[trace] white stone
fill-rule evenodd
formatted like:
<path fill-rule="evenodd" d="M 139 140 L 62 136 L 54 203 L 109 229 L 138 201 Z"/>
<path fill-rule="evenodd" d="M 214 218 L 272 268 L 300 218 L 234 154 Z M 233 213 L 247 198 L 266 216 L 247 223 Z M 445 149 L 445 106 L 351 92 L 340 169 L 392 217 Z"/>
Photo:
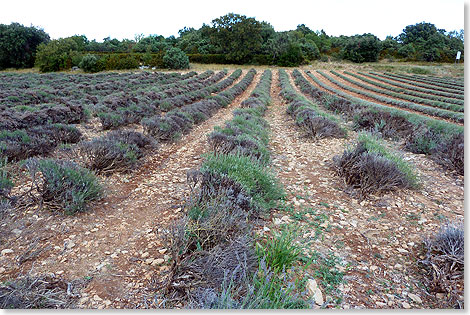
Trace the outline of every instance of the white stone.
<path fill-rule="evenodd" d="M 436 293 L 436 298 L 440 299 L 444 299 L 445 298 L 445 294 L 443 293 Z"/>
<path fill-rule="evenodd" d="M 312 279 L 309 279 L 307 282 L 307 286 L 309 294 L 312 296 L 314 295 L 318 286 L 316 280 Z"/>
<path fill-rule="evenodd" d="M 318 288 L 317 287 L 315 294 L 315 303 L 318 305 L 323 305 L 324 302 L 323 295 L 320 289 Z"/>
<path fill-rule="evenodd" d="M 11 249 L 5 249 L 1 251 L 1 254 L 4 255 L 8 254 L 13 253 L 13 250 Z"/>
<path fill-rule="evenodd" d="M 422 303 L 422 299 L 417 295 L 412 293 L 408 293 L 408 297 L 412 299 L 415 302 L 420 304 Z"/>
<path fill-rule="evenodd" d="M 152 263 L 150 264 L 153 266 L 155 266 L 163 264 L 165 261 L 164 259 L 158 258 L 159 259 L 154 259 Z"/>
<path fill-rule="evenodd" d="M 315 303 L 318 305 L 322 305 L 324 302 L 323 295 L 321 291 L 318 287 L 317 282 L 313 279 L 309 279 L 307 282 L 307 288 L 309 293 L 313 298 L 314 296 Z"/>

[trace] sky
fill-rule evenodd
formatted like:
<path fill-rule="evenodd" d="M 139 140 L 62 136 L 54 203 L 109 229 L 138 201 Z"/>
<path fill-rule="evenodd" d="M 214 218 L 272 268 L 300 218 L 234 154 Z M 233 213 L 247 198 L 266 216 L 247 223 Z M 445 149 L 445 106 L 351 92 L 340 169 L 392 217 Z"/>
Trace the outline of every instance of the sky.
<path fill-rule="evenodd" d="M 430 22 L 447 31 L 464 29 L 464 5 L 469 6 L 465 0 L 395 0 L 391 1 L 367 0 L 348 1 L 344 0 L 320 0 L 301 1 L 275 0 L 267 1 L 245 0 L 219 1 L 209 0 L 167 0 L 163 1 L 127 0 L 100 1 L 96 0 L 66 1 L 46 0 L 16 0 L 2 2 L 0 13 L 0 24 L 20 23 L 26 26 L 32 25 L 43 28 L 53 39 L 75 35 L 85 35 L 90 40 L 102 41 L 104 37 L 134 39 L 136 34 L 172 36 L 178 36 L 178 31 L 184 27 L 200 28 L 204 23 L 209 24 L 214 19 L 231 12 L 255 18 L 259 21 L 268 21 L 277 32 L 295 29 L 300 24 L 304 24 L 314 31 L 324 29 L 327 34 L 335 36 L 371 33 L 383 40 L 387 35 L 398 36 L 406 26 L 422 22 Z"/>

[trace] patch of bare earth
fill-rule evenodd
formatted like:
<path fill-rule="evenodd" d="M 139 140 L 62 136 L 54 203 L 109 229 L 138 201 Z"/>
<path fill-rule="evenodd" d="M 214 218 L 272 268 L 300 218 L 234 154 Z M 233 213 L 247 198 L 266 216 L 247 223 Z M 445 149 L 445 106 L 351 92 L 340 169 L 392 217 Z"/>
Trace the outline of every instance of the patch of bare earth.
<path fill-rule="evenodd" d="M 293 224 L 302 236 L 302 243 L 309 244 L 310 250 L 325 256 L 330 252 L 344 261 L 336 267 L 344 273 L 344 283 L 337 286 L 342 300 L 334 302 L 326 293 L 324 307 L 359 308 L 436 308 L 443 307 L 442 295 L 428 294 L 423 287 L 421 275 L 416 261 L 419 257 L 421 243 L 424 237 L 434 234 L 445 220 L 464 220 L 464 195 L 463 178 L 448 173 L 435 163 L 422 155 L 404 153 L 404 158 L 413 165 L 421 179 L 422 187 L 417 190 L 404 190 L 371 197 L 366 200 L 358 200 L 347 188 L 340 177 L 335 176 L 331 161 L 334 155 L 341 154 L 347 144 L 354 141 L 354 134 L 350 133 L 350 139 L 324 139 L 316 141 L 302 137 L 290 116 L 285 113 L 286 105 L 279 95 L 278 76 L 274 71 L 272 93 L 273 103 L 265 116 L 271 127 L 271 146 L 274 167 L 288 194 L 288 201 L 296 208 L 290 215 L 283 211 L 273 212 L 272 230 L 284 223 Z M 316 274 L 310 267 L 305 272 L 311 277 Z M 398 150 L 398 144 L 388 143 Z M 321 290 L 325 292 L 325 287 L 320 284 Z M 321 283 L 321 279 L 317 278 L 317 283 Z"/>
<path fill-rule="evenodd" d="M 252 91 L 259 80 L 259 72 L 247 90 L 226 108 L 220 109 L 212 118 L 197 126 L 175 144 L 161 144 L 157 151 L 145 159 L 138 169 L 128 174 L 117 174 L 101 178 L 106 186 L 106 197 L 94 205 L 90 211 L 73 216 L 54 214 L 35 206 L 18 215 L 13 225 L 2 226 L 0 250 L 10 249 L 13 251 L 2 251 L 0 258 L 0 280 L 14 279 L 19 274 L 37 274 L 52 273 L 67 279 L 83 278 L 90 281 L 88 285 L 80 294 L 79 308 L 135 308 L 156 307 L 151 288 L 168 270 L 167 264 L 169 258 L 162 244 L 162 230 L 168 227 L 171 221 L 180 217 L 180 206 L 188 191 L 186 183 L 186 171 L 199 166 L 202 161 L 202 154 L 208 151 L 206 135 L 232 117 L 232 112 Z M 32 257 L 19 265 L 18 257 Z M 89 137 L 95 136 L 93 131 L 89 131 Z M 248 71 L 244 70 L 242 78 Z"/>

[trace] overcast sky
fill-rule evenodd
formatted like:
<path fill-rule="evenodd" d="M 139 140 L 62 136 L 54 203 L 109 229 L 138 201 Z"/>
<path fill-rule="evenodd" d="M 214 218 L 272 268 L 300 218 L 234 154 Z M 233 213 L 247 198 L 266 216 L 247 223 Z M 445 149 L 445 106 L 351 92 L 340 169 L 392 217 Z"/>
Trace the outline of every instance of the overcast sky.
<path fill-rule="evenodd" d="M 317 0 L 303 1 L 273 0 L 269 1 L 243 0 L 224 1 L 220 0 L 170 0 L 160 1 L 126 0 L 103 1 L 95 0 L 65 1 L 39 0 L 35 1 L 10 0 L 1 2 L 0 17 L 0 24 L 8 24 L 18 22 L 27 26 L 33 25 L 41 27 L 54 39 L 83 33 L 89 39 L 100 41 L 106 37 L 121 39 L 126 38 L 133 39 L 136 34 L 158 34 L 166 37 L 172 35 L 178 36 L 178 31 L 185 26 L 199 28 L 204 23 L 209 24 L 213 19 L 231 12 L 253 17 L 260 21 L 267 21 L 278 31 L 294 30 L 298 24 L 304 24 L 313 30 L 324 29 L 328 35 L 351 35 L 369 32 L 383 39 L 388 35 L 396 36 L 408 25 L 426 21 L 448 31 L 464 29 L 464 0 L 395 0 L 391 1 L 365 0 L 348 1 L 344 0 Z"/>

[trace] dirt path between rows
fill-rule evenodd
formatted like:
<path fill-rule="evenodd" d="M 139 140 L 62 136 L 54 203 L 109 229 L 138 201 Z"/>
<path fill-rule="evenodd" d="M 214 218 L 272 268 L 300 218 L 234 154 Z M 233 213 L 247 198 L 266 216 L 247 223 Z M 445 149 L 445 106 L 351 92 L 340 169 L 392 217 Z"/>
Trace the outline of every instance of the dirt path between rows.
<path fill-rule="evenodd" d="M 232 112 L 253 90 L 260 78 L 258 72 L 248 89 L 226 108 L 219 110 L 212 118 L 197 126 L 175 144 L 162 144 L 156 153 L 147 157 L 145 161 L 135 172 L 125 175 L 114 175 L 108 180 L 103 180 L 107 187 L 107 197 L 95 206 L 91 211 L 71 217 L 51 214 L 45 211 L 32 210 L 25 214 L 32 217 L 32 222 L 16 229 L 11 233 L 17 235 L 1 246 L 14 249 L 13 253 L 0 256 L 1 265 L 3 269 L 0 273 L 2 279 L 14 278 L 19 274 L 48 274 L 53 273 L 65 279 L 81 279 L 88 283 L 81 293 L 79 308 L 132 308 L 155 307 L 152 293 L 149 289 L 155 281 L 159 281 L 168 268 L 166 264 L 169 258 L 162 243 L 162 231 L 169 226 L 170 222 L 180 216 L 180 205 L 188 190 L 186 183 L 186 171 L 199 166 L 202 161 L 201 155 L 207 151 L 206 135 L 232 117 Z M 39 256 L 18 266 L 14 259 L 30 245 L 26 242 L 36 239 L 33 233 L 39 237 L 37 247 L 43 249 Z M 248 72 L 244 70 L 241 78 Z"/>
<path fill-rule="evenodd" d="M 422 188 L 415 191 L 411 190 L 399 191 L 360 201 L 348 192 L 341 179 L 335 176 L 331 163 L 332 157 L 343 152 L 345 145 L 355 140 L 352 132 L 349 139 L 324 139 L 316 141 L 302 137 L 290 116 L 285 113 L 286 104 L 279 95 L 278 72 L 274 71 L 272 93 L 273 102 L 265 116 L 271 127 L 271 147 L 274 167 L 288 194 L 288 200 L 294 207 L 293 212 L 275 211 L 270 227 L 271 232 L 286 224 L 293 225 L 300 235 L 298 241 L 306 247 L 304 252 L 325 257 L 332 254 L 343 261 L 335 266 L 345 274 L 343 283 L 339 285 L 336 292 L 326 292 L 324 284 L 320 285 L 325 297 L 324 307 L 357 308 L 427 308 L 440 306 L 440 301 L 434 296 L 430 296 L 422 289 L 421 278 L 416 263 L 418 249 L 424 236 L 434 233 L 445 220 L 464 219 L 464 200 L 463 177 L 456 178 L 444 173 L 440 167 L 423 156 L 404 152 L 404 158 L 414 165 L 422 181 Z M 315 264 L 305 270 L 305 277 L 315 278 Z M 420 300 L 412 299 L 414 293 Z M 316 277 L 317 284 L 322 280 Z"/>
<path fill-rule="evenodd" d="M 315 71 L 310 71 L 314 76 L 325 84 L 352 96 L 363 100 L 382 105 L 389 107 L 394 108 L 413 113 L 428 117 L 433 119 L 445 121 L 454 124 L 463 126 L 463 123 L 459 123 L 452 120 L 447 119 L 426 114 L 421 112 L 406 108 L 399 107 L 394 105 L 379 101 L 375 99 L 358 93 L 352 92 L 341 87 L 333 83 Z M 322 88 L 317 84 L 307 75 L 305 77 L 314 85 L 329 93 L 332 93 Z M 351 87 L 350 83 L 338 77 L 335 77 L 338 81 Z M 370 92 L 362 88 L 358 87 L 357 88 L 365 91 Z"/>

